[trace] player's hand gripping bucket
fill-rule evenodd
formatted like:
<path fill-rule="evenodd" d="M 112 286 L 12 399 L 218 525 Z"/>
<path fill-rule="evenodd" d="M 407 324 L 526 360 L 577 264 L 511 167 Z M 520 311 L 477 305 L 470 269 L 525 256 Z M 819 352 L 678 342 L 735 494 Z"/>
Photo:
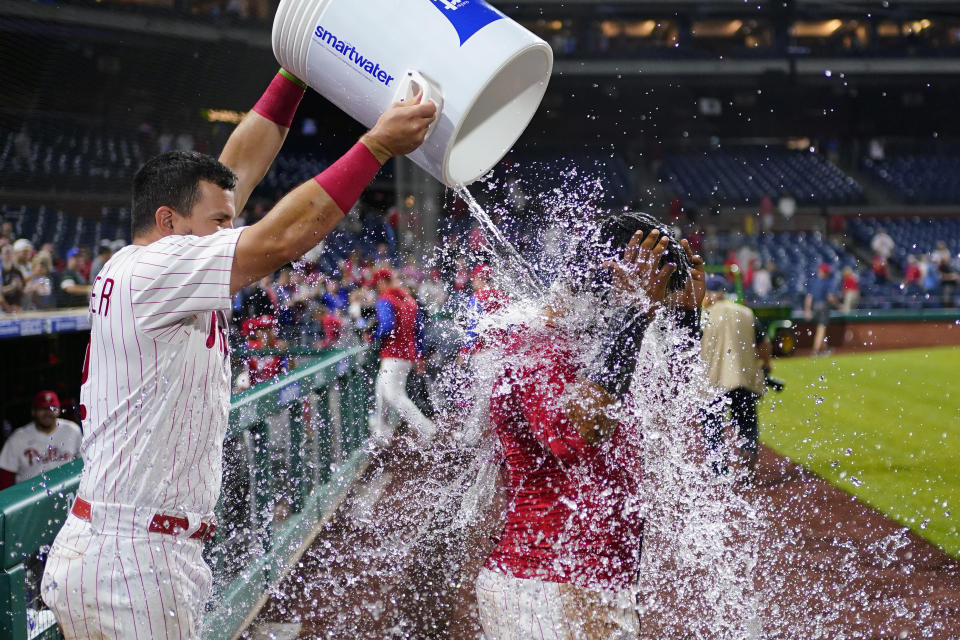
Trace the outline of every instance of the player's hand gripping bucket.
<path fill-rule="evenodd" d="M 505 154 L 527 126 L 545 93 L 554 60 L 549 45 L 481 0 L 281 0 L 275 19 L 272 36 L 274 53 L 282 65 L 368 128 L 393 101 L 414 96 L 421 87 L 425 98 L 438 104 L 439 116 L 423 145 L 409 157 L 448 186 L 467 185 L 487 173 Z"/>

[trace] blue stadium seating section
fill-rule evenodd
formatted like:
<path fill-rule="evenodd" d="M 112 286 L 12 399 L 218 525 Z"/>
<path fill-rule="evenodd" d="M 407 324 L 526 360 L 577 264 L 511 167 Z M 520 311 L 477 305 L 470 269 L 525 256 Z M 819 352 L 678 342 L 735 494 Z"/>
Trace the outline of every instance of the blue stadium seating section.
<path fill-rule="evenodd" d="M 0 128 L 0 187 L 43 190 L 70 191 L 129 191 L 132 178 L 141 161 L 139 150 L 134 136 L 125 136 L 115 133 L 101 133 L 88 129 L 63 125 L 32 127 L 27 137 L 18 139 L 19 133 Z"/>
<path fill-rule="evenodd" d="M 127 209 L 104 208 L 98 218 L 77 216 L 48 207 L 18 206 L 2 205 L 0 209 L 0 218 L 13 223 L 16 237 L 29 239 L 37 249 L 42 243 L 53 242 L 57 257 L 63 257 L 68 249 L 75 247 L 87 247 L 93 249 L 103 241 L 119 239 L 130 242 L 130 215 Z"/>
<path fill-rule="evenodd" d="M 878 161 L 864 158 L 862 165 L 867 172 L 904 202 L 915 204 L 960 204 L 960 155 L 901 155 Z"/>
<path fill-rule="evenodd" d="M 805 152 L 758 150 L 740 152 L 719 151 L 668 156 L 661 165 L 659 176 L 681 199 L 703 206 L 715 199 L 723 206 L 751 204 L 756 205 L 765 194 L 775 199 L 787 191 L 802 205 L 825 204 L 844 205 L 864 202 L 863 192 L 855 181 L 821 156 Z"/>

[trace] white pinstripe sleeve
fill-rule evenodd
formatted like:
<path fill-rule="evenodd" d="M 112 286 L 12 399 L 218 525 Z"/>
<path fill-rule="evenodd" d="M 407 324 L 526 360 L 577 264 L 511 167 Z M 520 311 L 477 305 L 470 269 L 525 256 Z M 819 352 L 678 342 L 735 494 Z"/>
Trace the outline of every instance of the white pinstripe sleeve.
<path fill-rule="evenodd" d="M 243 228 L 223 230 L 209 236 L 169 236 L 145 247 L 132 270 L 132 301 L 137 324 L 147 333 L 168 327 L 186 318 L 206 312 L 229 309 L 231 298 L 229 289 L 235 248 Z"/>

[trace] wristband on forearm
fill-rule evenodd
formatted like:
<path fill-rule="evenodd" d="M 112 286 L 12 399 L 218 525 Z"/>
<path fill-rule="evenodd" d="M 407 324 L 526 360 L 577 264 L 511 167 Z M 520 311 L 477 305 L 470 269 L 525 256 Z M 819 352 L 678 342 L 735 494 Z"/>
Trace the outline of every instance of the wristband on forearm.
<path fill-rule="evenodd" d="M 273 122 L 286 128 L 290 128 L 296 111 L 304 95 L 306 86 L 303 82 L 287 71 L 281 68 L 252 110 Z"/>
<path fill-rule="evenodd" d="M 364 143 L 358 141 L 348 152 L 314 179 L 334 201 L 344 214 L 348 213 L 357 201 L 362 193 L 379 171 L 381 164 Z"/>
<path fill-rule="evenodd" d="M 637 357 L 643 341 L 644 334 L 650 322 L 648 315 L 632 307 L 614 313 L 601 336 L 602 350 L 590 365 L 586 378 L 598 385 L 617 400 L 622 400 L 628 393 L 636 367 Z"/>

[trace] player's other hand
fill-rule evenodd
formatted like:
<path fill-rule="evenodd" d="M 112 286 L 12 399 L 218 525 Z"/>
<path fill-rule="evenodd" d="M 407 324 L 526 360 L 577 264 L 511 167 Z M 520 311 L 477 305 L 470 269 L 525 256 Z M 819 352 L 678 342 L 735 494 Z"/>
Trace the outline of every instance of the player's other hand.
<path fill-rule="evenodd" d="M 422 93 L 410 102 L 392 104 L 380 117 L 372 129 L 360 139 L 382 164 L 391 157 L 408 154 L 417 149 L 423 142 L 429 126 L 436 118 L 436 106 L 431 100 L 421 104 Z"/>
<path fill-rule="evenodd" d="M 603 265 L 611 270 L 613 287 L 625 300 L 628 304 L 636 304 L 638 298 L 645 298 L 655 306 L 663 303 L 666 296 L 667 286 L 671 276 L 676 269 L 676 265 L 672 263 L 660 264 L 669 243 L 669 236 L 661 235 L 659 229 L 652 229 L 644 239 L 642 231 L 637 231 L 628 243 L 621 261 L 609 261 Z"/>

